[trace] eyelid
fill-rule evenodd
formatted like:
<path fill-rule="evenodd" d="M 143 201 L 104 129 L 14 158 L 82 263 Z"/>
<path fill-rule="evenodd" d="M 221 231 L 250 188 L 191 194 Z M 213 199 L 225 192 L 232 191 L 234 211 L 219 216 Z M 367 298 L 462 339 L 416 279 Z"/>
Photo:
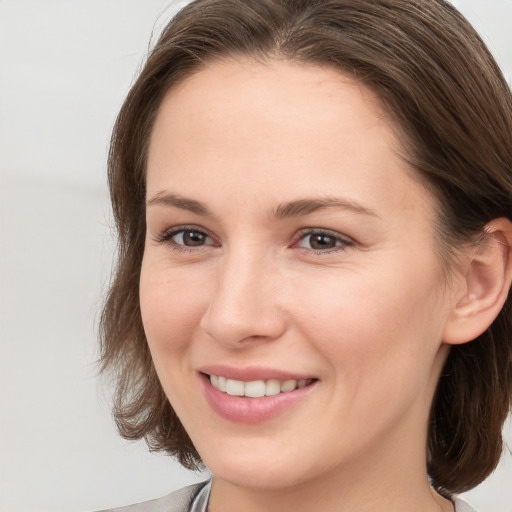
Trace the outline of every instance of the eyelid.
<path fill-rule="evenodd" d="M 215 237 L 211 234 L 205 229 L 195 225 L 180 225 L 167 228 L 158 233 L 153 239 L 156 243 L 163 244 L 169 244 L 177 248 L 182 248 L 198 250 L 205 246 L 214 245 L 219 245 L 216 241 Z M 202 246 L 187 246 L 178 244 L 172 241 L 173 237 L 182 232 L 186 232 L 187 231 L 192 231 L 200 233 L 214 242 L 213 244 L 206 244 Z"/>
<path fill-rule="evenodd" d="M 331 252 L 342 251 L 349 247 L 356 245 L 356 241 L 352 238 L 339 232 L 328 229 L 320 228 L 304 228 L 298 232 L 292 246 L 309 252 L 313 252 L 316 254 L 327 254 Z M 341 243 L 332 248 L 321 250 L 304 248 L 299 246 L 300 241 L 311 235 L 325 235 L 332 238 Z"/>

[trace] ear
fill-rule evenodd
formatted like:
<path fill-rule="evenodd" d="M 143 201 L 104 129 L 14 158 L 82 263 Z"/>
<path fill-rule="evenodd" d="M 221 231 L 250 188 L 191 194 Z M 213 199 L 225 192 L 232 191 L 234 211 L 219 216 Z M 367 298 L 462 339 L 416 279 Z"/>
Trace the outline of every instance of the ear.
<path fill-rule="evenodd" d="M 462 280 L 457 287 L 458 292 L 453 298 L 453 308 L 445 326 L 443 342 L 450 344 L 460 344 L 471 341 L 486 331 L 498 315 L 506 300 L 511 286 L 512 276 L 512 222 L 504 217 L 492 221 L 485 226 L 483 233 L 476 244 L 468 248 L 465 252 L 464 262 L 461 267 L 461 274 L 455 278 Z"/>

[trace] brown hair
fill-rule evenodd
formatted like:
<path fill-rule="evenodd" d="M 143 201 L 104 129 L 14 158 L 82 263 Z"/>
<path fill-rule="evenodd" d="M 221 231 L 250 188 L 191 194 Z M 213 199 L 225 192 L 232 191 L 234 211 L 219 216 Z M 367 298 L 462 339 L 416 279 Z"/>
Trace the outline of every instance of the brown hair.
<path fill-rule="evenodd" d="M 115 370 L 117 386 L 114 413 L 121 434 L 128 439 L 145 438 L 152 450 L 163 450 L 178 457 L 183 466 L 195 467 L 201 459 L 170 405 L 158 381 L 145 338 L 139 305 L 138 288 L 145 233 L 145 167 L 152 125 L 165 92 L 215 59 L 251 56 L 260 60 L 276 56 L 297 62 L 327 65 L 351 75 L 376 93 L 402 129 L 407 160 L 440 202 L 438 234 L 445 250 L 471 238 L 491 220 L 500 217 L 512 218 L 512 96 L 499 68 L 479 36 L 459 12 L 444 0 L 196 0 L 184 8 L 165 28 L 120 111 L 112 137 L 109 159 L 109 180 L 114 216 L 119 234 L 118 263 L 101 319 L 102 367 Z M 475 341 L 452 347 L 433 402 L 428 438 L 428 471 L 434 486 L 444 494 L 468 490 L 484 480 L 498 464 L 502 449 L 501 431 L 512 402 L 512 302 L 510 297 L 494 324 Z"/>

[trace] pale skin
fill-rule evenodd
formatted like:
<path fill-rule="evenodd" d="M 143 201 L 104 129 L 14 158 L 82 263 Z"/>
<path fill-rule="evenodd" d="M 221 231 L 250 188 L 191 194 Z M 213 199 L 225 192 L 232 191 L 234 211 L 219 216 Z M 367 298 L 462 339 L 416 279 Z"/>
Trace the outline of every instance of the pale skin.
<path fill-rule="evenodd" d="M 401 148 L 393 124 L 371 92 L 335 70 L 274 60 L 264 64 L 249 59 L 212 63 L 166 94 L 151 137 L 147 171 L 147 236 L 139 290 L 144 327 L 155 366 L 166 394 L 214 478 L 209 512 L 235 511 L 416 512 L 452 511 L 453 505 L 430 489 L 426 472 L 427 421 L 435 387 L 451 344 L 467 342 L 483 332 L 502 308 L 511 281 L 510 244 L 512 239 L 510 223 L 500 218 L 489 225 L 489 241 L 479 249 L 463 249 L 451 266 L 448 286 L 433 231 L 437 202 L 417 181 L 398 154 Z M 302 399 L 272 418 L 249 425 L 220 417 L 205 400 L 200 369 L 207 365 L 224 365 L 241 369 L 255 367 L 294 372 L 314 379 L 314 384 Z"/>

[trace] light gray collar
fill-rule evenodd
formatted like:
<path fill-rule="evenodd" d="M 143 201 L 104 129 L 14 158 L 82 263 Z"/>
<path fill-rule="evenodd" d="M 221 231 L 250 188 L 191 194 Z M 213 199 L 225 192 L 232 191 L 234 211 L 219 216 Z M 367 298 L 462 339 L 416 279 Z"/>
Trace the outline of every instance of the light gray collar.
<path fill-rule="evenodd" d="M 207 512 L 208 505 L 211 489 L 212 479 L 210 479 L 200 490 L 194 499 L 190 506 L 189 512 Z"/>

